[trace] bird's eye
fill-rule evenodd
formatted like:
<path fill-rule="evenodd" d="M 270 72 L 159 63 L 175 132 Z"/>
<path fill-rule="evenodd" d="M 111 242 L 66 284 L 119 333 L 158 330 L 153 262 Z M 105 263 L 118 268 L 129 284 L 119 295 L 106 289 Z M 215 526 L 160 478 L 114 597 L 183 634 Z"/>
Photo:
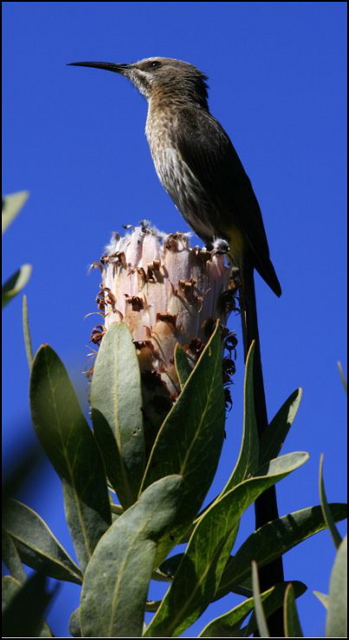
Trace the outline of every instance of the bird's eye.
<path fill-rule="evenodd" d="M 154 60 L 156 61 L 151 61 L 149 64 L 149 68 L 157 68 L 161 66 L 161 62 Z"/>

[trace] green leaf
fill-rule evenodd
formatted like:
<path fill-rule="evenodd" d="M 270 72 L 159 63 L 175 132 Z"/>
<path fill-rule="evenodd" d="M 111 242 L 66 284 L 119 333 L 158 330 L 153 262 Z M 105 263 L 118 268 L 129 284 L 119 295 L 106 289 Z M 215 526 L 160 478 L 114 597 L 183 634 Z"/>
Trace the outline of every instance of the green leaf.
<path fill-rule="evenodd" d="M 226 613 L 211 621 L 203 630 L 198 637 L 210 637 L 214 638 L 223 637 L 234 637 L 240 629 L 242 623 L 246 617 L 254 608 L 254 598 L 250 597 Z M 274 586 L 260 595 L 264 611 L 267 618 L 278 609 L 282 606 L 285 592 L 289 583 L 285 582 Z M 304 584 L 294 580 L 293 584 L 297 598 L 305 592 L 306 588 Z M 249 635 L 255 632 L 257 626 L 251 619 L 248 625 Z"/>
<path fill-rule="evenodd" d="M 33 362 L 30 385 L 31 412 L 35 431 L 47 455 L 61 479 L 63 485 L 66 517 L 79 561 L 83 570 L 91 556 L 98 541 L 111 523 L 110 506 L 104 468 L 100 453 L 92 433 L 82 413 L 74 391 L 65 368 L 55 352 L 47 344 L 38 350 Z"/>
<path fill-rule="evenodd" d="M 74 637 L 81 637 L 80 613 L 80 607 L 77 607 L 70 616 L 69 621 L 69 633 Z"/>
<path fill-rule="evenodd" d="M 6 532 L 10 535 L 16 546 L 19 554 L 23 562 L 47 575 L 57 579 L 70 581 L 79 584 L 83 581 L 80 570 L 72 560 L 41 517 L 33 510 L 17 500 L 10 499 L 5 514 L 3 525 Z"/>
<path fill-rule="evenodd" d="M 268 427 L 262 435 L 260 445 L 260 458 L 261 464 L 275 458 L 279 455 L 280 451 L 295 418 L 299 407 L 302 395 L 302 389 L 297 389 L 288 398 L 274 417 Z"/>
<path fill-rule="evenodd" d="M 2 532 L 2 559 L 9 571 L 12 577 L 14 577 L 19 583 L 23 583 L 26 579 L 26 575 L 19 556 L 18 552 L 14 543 L 10 535 L 4 530 Z M 5 517 L 7 516 L 6 509 L 5 511 Z"/>
<path fill-rule="evenodd" d="M 31 275 L 32 267 L 30 264 L 24 264 L 6 281 L 2 288 L 2 307 L 6 306 L 9 301 L 22 290 L 27 283 Z"/>
<path fill-rule="evenodd" d="M 91 409 L 91 416 L 95 437 L 102 455 L 105 466 L 107 476 L 120 501 L 124 508 L 122 510 L 126 509 L 132 504 L 134 497 L 130 490 L 130 488 L 126 474 L 124 465 L 116 440 L 108 423 L 101 412 L 95 409 Z"/>
<path fill-rule="evenodd" d="M 255 612 L 257 620 L 258 629 L 260 637 L 265 638 L 270 637 L 262 604 L 260 594 L 258 575 L 258 570 L 256 562 L 252 560 L 252 578 L 253 596 L 255 607 Z"/>
<path fill-rule="evenodd" d="M 29 367 L 29 370 L 31 370 L 33 359 L 33 353 L 31 337 L 29 324 L 28 311 L 27 297 L 24 293 L 23 297 L 22 312 L 23 330 L 25 347 L 27 359 Z"/>
<path fill-rule="evenodd" d="M 18 214 L 22 207 L 23 207 L 29 196 L 29 191 L 22 191 L 12 194 L 8 195 L 3 198 L 2 205 L 2 233 L 4 233 L 8 227 L 12 222 Z"/>
<path fill-rule="evenodd" d="M 183 498 L 183 482 L 179 476 L 169 476 L 153 484 L 142 494 L 137 502 L 115 521 L 99 542 L 86 570 L 82 590 L 80 614 L 82 637 L 138 637 L 142 635 L 143 621 L 147 595 L 155 558 L 157 545 L 163 537 L 168 537 L 176 520 L 178 508 Z"/>
<path fill-rule="evenodd" d="M 4 575 L 6 576 L 2 576 L 2 611 L 9 605 L 14 595 L 20 590 L 21 586 L 21 581 L 20 581 L 12 576 Z M 26 575 L 25 578 L 26 580 Z"/>
<path fill-rule="evenodd" d="M 192 371 L 192 367 L 184 350 L 178 342 L 174 351 L 174 358 L 175 366 L 178 378 L 182 389 Z"/>
<path fill-rule="evenodd" d="M 53 596 L 55 595 L 57 588 L 48 593 L 46 586 L 47 582 L 47 578 L 39 573 L 33 574 L 22 586 L 13 579 L 7 575 L 3 581 L 3 602 L 4 606 L 2 627 L 3 637 L 47 637 L 47 632 L 42 633 L 44 625 L 43 616 L 46 609 Z"/>
<path fill-rule="evenodd" d="M 184 553 L 180 553 L 170 557 L 163 562 L 158 569 L 154 572 L 152 577 L 156 580 L 170 582 L 172 581 L 180 563 L 183 557 Z M 250 577 L 246 579 L 246 580 L 238 585 L 232 586 L 231 591 L 237 594 L 248 598 L 252 596 L 252 590 Z"/>
<path fill-rule="evenodd" d="M 345 535 L 338 549 L 332 571 L 330 582 L 328 612 L 326 623 L 326 637 L 347 637 L 347 538 Z"/>
<path fill-rule="evenodd" d="M 250 535 L 237 551 L 234 557 L 228 560 L 216 597 L 221 598 L 232 590 L 235 584 L 239 584 L 249 576 L 251 561 L 255 559 L 259 567 L 266 565 L 298 544 L 309 537 L 323 530 L 326 526 L 320 505 L 293 512 L 266 524 Z M 347 513 L 347 506 L 343 504 L 330 504 L 332 515 L 336 521 L 344 519 Z"/>
<path fill-rule="evenodd" d="M 199 509 L 213 479 L 217 466 L 224 437 L 225 408 L 222 375 L 221 352 L 221 331 L 218 324 L 215 331 L 211 336 L 196 365 L 189 377 L 179 397 L 164 422 L 156 438 L 143 481 L 143 490 L 161 477 L 177 473 L 183 477 L 185 493 L 181 512 L 178 516 L 178 530 L 174 536 L 178 538 L 184 531 Z"/>
<path fill-rule="evenodd" d="M 307 586 L 303 583 L 298 581 L 289 581 L 285 582 L 279 583 L 272 588 L 275 589 L 274 597 L 272 594 L 264 603 L 261 595 L 265 617 L 268 620 L 270 616 L 283 607 L 283 595 L 284 595 L 288 585 L 292 585 L 294 589 L 294 593 L 296 598 L 300 596 L 307 590 Z M 256 616 L 255 612 L 253 612 L 246 627 L 244 629 L 246 637 L 257 632 L 258 628 Z"/>
<path fill-rule="evenodd" d="M 246 360 L 244 386 L 244 414 L 242 438 L 239 455 L 233 471 L 225 486 L 221 492 L 203 511 L 198 517 L 194 525 L 198 520 L 216 500 L 218 500 L 228 491 L 245 479 L 252 476 L 256 472 L 260 465 L 259 460 L 259 440 L 255 413 L 254 408 L 254 390 L 253 375 L 255 342 L 253 341 L 249 349 Z"/>
<path fill-rule="evenodd" d="M 267 475 L 246 480 L 222 496 L 221 499 L 212 504 L 205 514 L 201 517 L 190 539 L 172 583 L 166 594 L 158 611 L 152 620 L 144 635 L 150 637 L 163 636 L 167 637 L 178 636 L 199 617 L 214 597 L 235 538 L 240 517 L 248 507 L 260 494 L 306 461 L 308 453 L 289 454 L 271 462 L 265 470 Z"/>
<path fill-rule="evenodd" d="M 253 377 L 254 359 L 255 342 L 253 341 L 249 349 L 246 360 L 244 387 L 244 417 L 242 441 L 238 459 L 232 474 L 223 490 L 220 495 L 222 495 L 256 472 L 259 466 L 259 440 L 255 413 L 254 408 L 254 381 Z"/>
<path fill-rule="evenodd" d="M 327 611 L 328 608 L 328 604 L 329 598 L 328 594 L 325 594 L 316 590 L 314 590 L 313 593 L 323 605 Z"/>
<path fill-rule="evenodd" d="M 115 472 L 113 476 L 114 482 L 116 477 L 118 486 L 114 486 L 121 502 L 125 508 L 135 501 L 138 493 L 145 466 L 145 451 L 142 414 L 141 410 L 142 402 L 140 372 L 135 347 L 128 327 L 122 323 L 117 323 L 111 326 L 103 338 L 96 360 L 91 386 L 90 402 L 93 409 L 98 411 L 109 425 L 117 446 L 118 454 L 113 444 L 115 455 Z M 106 434 L 104 428 L 102 442 L 102 453 L 105 460 L 107 471 L 110 471 L 110 456 L 104 444 L 111 440 Z"/>
<path fill-rule="evenodd" d="M 338 361 L 337 364 L 341 380 L 343 387 L 346 393 L 347 393 L 347 381 L 345 377 L 341 363 L 341 362 Z"/>
<path fill-rule="evenodd" d="M 285 637 L 303 637 L 302 629 L 300 623 L 296 605 L 295 601 L 295 597 L 294 590 L 292 584 L 289 584 L 286 590 L 285 596 L 284 609 L 284 623 Z"/>
<path fill-rule="evenodd" d="M 341 543 L 342 539 L 337 529 L 328 504 L 325 489 L 323 477 L 323 453 L 320 457 L 319 482 L 319 490 L 323 515 L 324 519 L 332 537 L 335 547 L 338 549 Z"/>

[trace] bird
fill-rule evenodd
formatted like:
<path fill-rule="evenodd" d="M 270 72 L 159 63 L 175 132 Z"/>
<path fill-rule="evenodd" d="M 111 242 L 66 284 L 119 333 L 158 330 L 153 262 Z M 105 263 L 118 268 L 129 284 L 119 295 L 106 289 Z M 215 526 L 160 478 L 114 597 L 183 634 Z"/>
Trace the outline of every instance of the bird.
<path fill-rule="evenodd" d="M 269 248 L 260 208 L 250 180 L 228 135 L 222 126 L 209 110 L 207 76 L 194 65 L 177 59 L 161 57 L 151 57 L 130 64 L 92 61 L 68 63 L 72 66 L 82 66 L 107 70 L 126 77 L 148 101 L 148 109 L 145 131 L 156 172 L 162 185 L 188 224 L 209 248 L 216 248 L 227 252 L 241 282 L 240 298 L 242 315 L 245 359 L 252 340 L 259 341 L 253 271 L 257 271 L 277 296 L 281 296 L 281 287 L 269 254 Z"/>
<path fill-rule="evenodd" d="M 226 252 L 239 275 L 240 285 L 239 291 L 245 361 L 254 342 L 253 381 L 254 407 L 259 441 L 268 427 L 268 421 L 262 370 L 254 277 L 255 269 L 278 297 L 282 294 L 281 287 L 269 254 L 269 247 L 259 204 L 250 180 L 228 135 L 222 126 L 209 110 L 207 76 L 195 66 L 182 60 L 162 57 L 150 57 L 130 64 L 105 62 L 74 62 L 69 65 L 96 68 L 113 72 L 126 77 L 147 100 L 148 108 L 145 131 L 154 165 L 161 183 L 188 224 L 209 248 Z M 278 516 L 275 488 L 271 487 L 255 501 L 256 529 Z M 260 570 L 260 579 L 263 590 L 283 580 L 282 559 L 278 558 Z M 282 633 L 282 618 L 278 618 L 270 628 L 277 637 Z"/>

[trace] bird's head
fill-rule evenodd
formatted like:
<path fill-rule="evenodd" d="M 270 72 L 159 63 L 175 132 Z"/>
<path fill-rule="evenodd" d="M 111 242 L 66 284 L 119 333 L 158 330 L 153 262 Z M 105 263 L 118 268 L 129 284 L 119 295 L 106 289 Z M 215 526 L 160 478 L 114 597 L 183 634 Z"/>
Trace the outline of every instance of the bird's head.
<path fill-rule="evenodd" d="M 69 63 L 73 66 L 84 66 L 102 69 L 114 72 L 122 75 L 129 79 L 139 91 L 142 94 L 149 100 L 157 93 L 181 97 L 193 100 L 207 109 L 207 76 L 194 66 L 186 62 L 176 59 L 160 57 L 153 57 L 129 64 L 122 64 L 103 62 L 81 62 Z"/>

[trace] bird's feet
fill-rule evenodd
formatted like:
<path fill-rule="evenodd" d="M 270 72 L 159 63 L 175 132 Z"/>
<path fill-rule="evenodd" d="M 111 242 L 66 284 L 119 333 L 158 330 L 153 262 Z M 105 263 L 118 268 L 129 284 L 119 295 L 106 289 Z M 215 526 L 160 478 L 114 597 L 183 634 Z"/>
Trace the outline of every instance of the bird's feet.
<path fill-rule="evenodd" d="M 215 238 L 211 244 L 210 242 L 210 249 L 219 254 L 228 254 L 230 250 L 230 247 L 228 243 L 225 239 L 219 238 Z"/>

